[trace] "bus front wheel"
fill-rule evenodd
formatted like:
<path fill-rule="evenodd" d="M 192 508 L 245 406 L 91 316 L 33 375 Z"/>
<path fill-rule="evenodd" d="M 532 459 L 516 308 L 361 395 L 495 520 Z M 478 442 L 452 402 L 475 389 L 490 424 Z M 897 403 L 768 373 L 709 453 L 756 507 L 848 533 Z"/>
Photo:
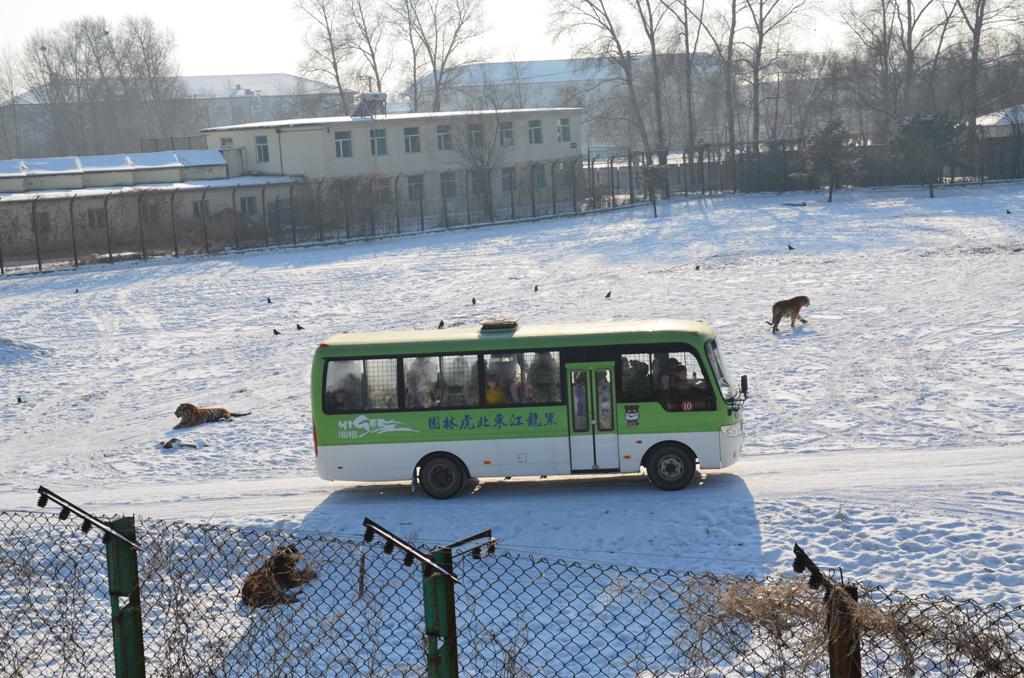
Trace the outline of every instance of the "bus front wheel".
<path fill-rule="evenodd" d="M 420 467 L 419 474 L 419 483 L 426 494 L 437 499 L 449 499 L 458 494 L 464 487 L 466 480 L 466 475 L 459 461 L 453 457 L 446 455 L 439 455 L 428 458 Z"/>
<path fill-rule="evenodd" d="M 689 485 L 695 474 L 696 469 L 693 455 L 683 447 L 675 445 L 666 445 L 655 450 L 651 455 L 646 465 L 649 478 L 654 486 L 663 490 L 680 490 Z"/>

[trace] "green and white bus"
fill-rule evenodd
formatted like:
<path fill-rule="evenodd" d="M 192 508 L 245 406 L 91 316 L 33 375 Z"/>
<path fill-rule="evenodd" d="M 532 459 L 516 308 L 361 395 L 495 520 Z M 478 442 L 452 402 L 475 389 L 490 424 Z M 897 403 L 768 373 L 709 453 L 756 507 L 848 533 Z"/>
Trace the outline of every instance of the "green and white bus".
<path fill-rule="evenodd" d="M 513 321 L 487 321 L 479 327 L 338 334 L 318 345 L 312 368 L 311 393 L 317 473 L 326 480 L 389 481 L 410 479 L 433 498 L 450 498 L 460 492 L 468 478 L 638 472 L 643 467 L 656 488 L 679 490 L 690 484 L 698 463 L 703 469 L 724 468 L 736 462 L 743 445 L 742 404 L 746 397 L 746 376 L 736 385 L 725 370 L 713 327 L 701 321 L 661 320 L 522 326 Z"/>

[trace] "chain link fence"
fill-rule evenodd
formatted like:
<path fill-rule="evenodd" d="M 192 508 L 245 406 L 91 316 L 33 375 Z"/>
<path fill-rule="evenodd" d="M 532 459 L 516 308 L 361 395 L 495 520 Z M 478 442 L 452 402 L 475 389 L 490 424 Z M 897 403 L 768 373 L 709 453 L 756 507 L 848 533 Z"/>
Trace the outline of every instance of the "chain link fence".
<path fill-rule="evenodd" d="M 144 520 L 137 522 L 145 658 L 147 676 L 299 676 L 406 677 L 426 675 L 422 573 L 420 566 L 405 567 L 400 551 L 387 552 L 379 539 L 369 544 L 322 535 Z M 499 547 L 495 555 L 476 560 L 468 552 L 454 557 L 458 660 L 461 675 L 512 678 L 523 676 L 829 676 L 825 634 L 826 603 L 800 579 L 783 577 L 759 580 L 549 560 L 505 552 Z M 83 534 L 51 513 L 0 511 L 0 676 L 114 676 L 104 547 L 95 533 Z M 1024 676 L 1024 610 L 875 589 L 862 592 L 855 612 L 865 676 Z M 251 609 L 239 599 L 243 583 L 277 547 L 292 544 L 301 555 L 298 567 L 311 569 L 317 578 L 293 589 L 294 603 Z"/>

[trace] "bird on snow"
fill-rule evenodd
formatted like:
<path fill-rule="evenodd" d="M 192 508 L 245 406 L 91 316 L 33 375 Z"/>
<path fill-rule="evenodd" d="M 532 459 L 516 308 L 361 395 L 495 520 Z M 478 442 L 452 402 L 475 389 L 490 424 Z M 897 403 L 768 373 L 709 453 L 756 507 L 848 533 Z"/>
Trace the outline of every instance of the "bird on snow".
<path fill-rule="evenodd" d="M 610 298 L 612 293 L 611 294 L 611 290 L 610 292 L 609 290 L 605 296 L 606 299 Z"/>
<path fill-rule="evenodd" d="M 796 249 L 790 244 L 787 244 L 788 250 L 792 251 Z"/>
<path fill-rule="evenodd" d="M 443 329 L 444 327 L 444 322 L 445 321 L 441 320 L 438 325 L 437 329 Z"/>
<path fill-rule="evenodd" d="M 539 291 L 539 285 L 535 285 L 534 289 L 534 293 L 535 292 Z"/>
<path fill-rule="evenodd" d="M 1010 209 L 1006 209 L 1006 213 L 1008 214 L 1012 214 L 1011 210 Z"/>
<path fill-rule="evenodd" d="M 267 299 L 267 303 L 269 304 L 272 303 L 271 300 L 271 299 L 268 295 Z"/>
<path fill-rule="evenodd" d="M 306 329 L 298 323 L 296 323 L 296 328 L 297 330 L 301 330 Z"/>
<path fill-rule="evenodd" d="M 20 396 L 17 397 L 17 402 L 18 404 L 22 404 L 24 402 Z"/>
<path fill-rule="evenodd" d="M 280 335 L 281 333 L 276 329 L 277 328 L 273 329 L 273 335 L 276 336 Z"/>
<path fill-rule="evenodd" d="M 78 294 L 79 293 L 79 289 L 77 288 L 76 287 L 74 294 Z"/>
<path fill-rule="evenodd" d="M 472 304 L 472 305 L 476 305 L 476 300 L 474 296 L 471 300 Z"/>
<path fill-rule="evenodd" d="M 700 270 L 700 264 L 698 264 L 695 266 L 695 270 Z"/>

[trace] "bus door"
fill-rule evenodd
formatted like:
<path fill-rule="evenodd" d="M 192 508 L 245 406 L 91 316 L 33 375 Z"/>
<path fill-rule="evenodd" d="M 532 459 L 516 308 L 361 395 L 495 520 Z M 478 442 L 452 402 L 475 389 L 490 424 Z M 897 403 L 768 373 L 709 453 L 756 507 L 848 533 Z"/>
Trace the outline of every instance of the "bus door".
<path fill-rule="evenodd" d="M 614 391 L 614 363 L 566 364 L 569 404 L 571 471 L 581 471 L 619 470 L 618 437 L 615 424 Z"/>

